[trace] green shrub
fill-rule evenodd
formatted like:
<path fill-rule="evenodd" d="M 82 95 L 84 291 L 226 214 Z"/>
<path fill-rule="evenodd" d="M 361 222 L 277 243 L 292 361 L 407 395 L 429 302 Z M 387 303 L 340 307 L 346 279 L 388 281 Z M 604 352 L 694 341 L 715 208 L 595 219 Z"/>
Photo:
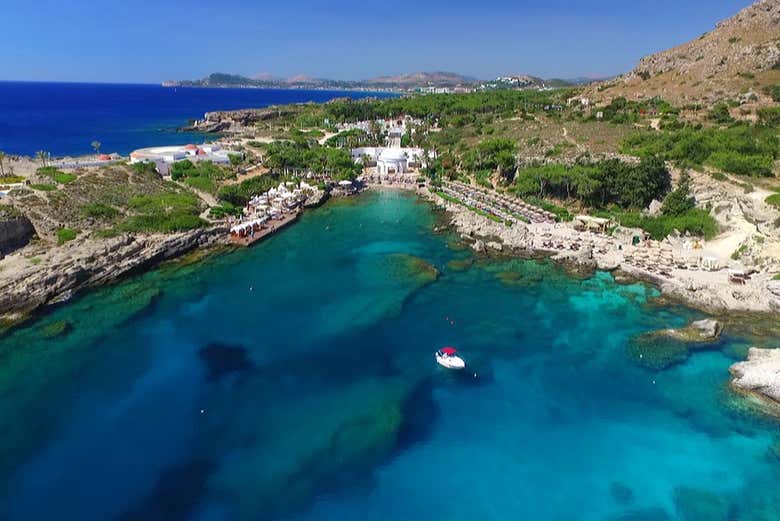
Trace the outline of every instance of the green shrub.
<path fill-rule="evenodd" d="M 774 162 L 772 156 L 743 154 L 731 152 L 717 152 L 709 156 L 707 163 L 721 170 L 740 175 L 758 177 L 765 177 L 773 175 L 772 169 Z"/>
<path fill-rule="evenodd" d="M 780 126 L 780 107 L 766 107 L 758 110 L 757 112 L 760 122 L 765 125 L 775 127 Z"/>
<path fill-rule="evenodd" d="M 144 162 L 133 163 L 131 166 L 136 173 L 140 175 L 143 174 L 157 174 L 156 166 L 153 162 L 143 161 Z"/>
<path fill-rule="evenodd" d="M 234 216 L 240 216 L 242 213 L 242 207 L 237 207 L 227 202 L 225 202 L 220 205 L 212 207 L 209 211 L 209 216 L 213 219 L 221 219 L 229 215 Z"/>
<path fill-rule="evenodd" d="M 718 103 L 711 110 L 708 115 L 708 119 L 716 123 L 721 124 L 728 124 L 734 122 L 734 120 L 730 114 L 728 105 L 724 103 Z"/>
<path fill-rule="evenodd" d="M 771 85 L 764 88 L 764 92 L 772 98 L 776 102 L 780 102 L 780 85 Z"/>
<path fill-rule="evenodd" d="M 682 214 L 671 216 L 664 215 L 656 217 L 647 217 L 638 212 L 629 212 L 613 214 L 614 218 L 623 226 L 640 228 L 648 232 L 653 239 L 661 240 L 670 234 L 674 229 L 682 233 L 688 232 L 709 239 L 718 234 L 717 222 L 711 217 L 707 211 L 697 208 L 693 208 Z"/>
<path fill-rule="evenodd" d="M 724 129 L 712 128 L 705 129 L 689 126 L 679 131 L 648 132 L 636 133 L 624 140 L 621 151 L 642 157 L 659 156 L 666 160 L 674 161 L 684 166 L 702 167 L 705 163 L 710 164 L 731 173 L 739 173 L 751 175 L 765 175 L 767 166 L 780 156 L 780 144 L 775 130 L 767 127 L 738 124 Z"/>
<path fill-rule="evenodd" d="M 113 207 L 100 203 L 89 203 L 82 206 L 81 209 L 82 214 L 87 217 L 102 219 L 110 219 L 116 217 L 119 212 Z"/>
<path fill-rule="evenodd" d="M 121 233 L 119 230 L 112 228 L 104 229 L 93 231 L 91 235 L 94 238 L 104 239 L 107 238 L 112 238 L 117 236 Z"/>
<path fill-rule="evenodd" d="M 48 177 L 54 181 L 59 184 L 67 184 L 77 179 L 77 175 L 73 174 L 66 173 L 56 169 L 55 167 L 48 166 L 46 167 L 37 168 L 37 172 L 39 175 Z"/>
<path fill-rule="evenodd" d="M 780 280 L 780 273 L 774 275 L 772 280 Z"/>
<path fill-rule="evenodd" d="M 0 185 L 12 184 L 21 183 L 26 179 L 24 177 L 13 175 L 6 175 L 4 176 L 0 176 Z"/>
<path fill-rule="evenodd" d="M 54 185 L 50 184 L 31 184 L 30 187 L 31 188 L 35 190 L 44 191 L 53 191 L 57 189 L 58 188 Z"/>
<path fill-rule="evenodd" d="M 766 197 L 765 202 L 768 204 L 774 206 L 778 209 L 780 209 L 780 193 L 776 194 Z"/>
<path fill-rule="evenodd" d="M 663 202 L 662 209 L 663 215 L 670 216 L 678 216 L 684 214 L 694 207 L 694 202 L 690 194 L 690 177 L 686 171 L 681 177 L 678 187 L 667 195 Z"/>
<path fill-rule="evenodd" d="M 208 177 L 195 176 L 197 177 L 187 177 L 185 180 L 185 184 L 198 190 L 209 193 L 215 193 L 217 189 L 215 184 L 213 180 Z"/>
<path fill-rule="evenodd" d="M 129 232 L 152 233 L 166 233 L 190 230 L 202 227 L 208 224 L 197 215 L 182 213 L 173 213 L 171 214 L 153 214 L 133 216 L 124 221 L 118 228 L 121 231 Z"/>
<path fill-rule="evenodd" d="M 76 230 L 68 228 L 62 228 L 58 229 L 56 234 L 58 240 L 58 244 L 61 245 L 76 238 L 78 233 Z"/>

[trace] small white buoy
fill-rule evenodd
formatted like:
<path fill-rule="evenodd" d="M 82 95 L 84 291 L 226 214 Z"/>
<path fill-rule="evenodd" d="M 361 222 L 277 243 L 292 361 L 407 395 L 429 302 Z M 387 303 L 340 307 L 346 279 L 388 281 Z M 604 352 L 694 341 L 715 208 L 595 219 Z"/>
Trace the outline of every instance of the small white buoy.
<path fill-rule="evenodd" d="M 652 380 L 652 382 L 655 386 L 656 383 L 656 380 Z"/>
<path fill-rule="evenodd" d="M 201 414 L 204 414 L 205 412 L 204 408 L 203 410 L 202 408 L 200 411 Z"/>

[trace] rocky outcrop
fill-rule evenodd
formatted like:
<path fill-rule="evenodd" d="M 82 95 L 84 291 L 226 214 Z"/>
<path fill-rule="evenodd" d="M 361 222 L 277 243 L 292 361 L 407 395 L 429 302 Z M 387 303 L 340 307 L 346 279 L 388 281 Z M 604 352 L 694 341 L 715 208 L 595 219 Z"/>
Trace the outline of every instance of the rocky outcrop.
<path fill-rule="evenodd" d="M 29 243 L 30 239 L 34 236 L 35 231 L 30 220 L 23 216 L 19 215 L 5 218 L 0 217 L 0 258 Z"/>
<path fill-rule="evenodd" d="M 771 296 L 770 304 L 773 309 L 780 311 L 780 280 L 771 280 L 767 285 L 767 289 Z"/>
<path fill-rule="evenodd" d="M 19 320 L 38 307 L 66 300 L 82 289 L 112 282 L 128 274 L 183 254 L 196 248 L 216 244 L 226 240 L 227 234 L 225 228 L 217 227 L 173 234 L 140 236 L 125 235 L 115 238 L 98 241 L 87 239 L 70 243 L 65 247 L 53 249 L 33 263 L 20 256 L 0 273 L 0 315 L 7 321 Z"/>
<path fill-rule="evenodd" d="M 750 347 L 747 361 L 736 363 L 729 368 L 733 377 L 732 386 L 738 390 L 748 393 L 775 408 L 780 412 L 780 349 L 765 349 Z"/>
<path fill-rule="evenodd" d="M 323 204 L 329 197 L 329 192 L 326 190 L 320 190 L 318 189 L 304 201 L 303 206 L 305 208 L 312 208 L 317 207 Z"/>
<path fill-rule="evenodd" d="M 722 325 L 717 320 L 711 319 L 705 319 L 692 322 L 690 326 L 691 331 L 695 333 L 699 338 L 706 341 L 715 339 L 719 337 L 722 331 Z"/>
<path fill-rule="evenodd" d="M 190 126 L 182 128 L 183 131 L 213 132 L 239 132 L 254 125 L 259 122 L 277 118 L 295 113 L 294 105 L 283 107 L 272 107 L 261 109 L 245 109 L 230 111 L 219 111 L 209 112 L 205 114 L 203 120 L 195 120 Z"/>

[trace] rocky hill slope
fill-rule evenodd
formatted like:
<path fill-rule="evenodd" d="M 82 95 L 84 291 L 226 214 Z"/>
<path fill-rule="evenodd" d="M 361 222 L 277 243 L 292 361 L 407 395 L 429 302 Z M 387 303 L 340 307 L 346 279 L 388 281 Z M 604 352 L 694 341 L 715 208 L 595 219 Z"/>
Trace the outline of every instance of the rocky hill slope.
<path fill-rule="evenodd" d="M 753 101 L 763 104 L 773 103 L 770 96 L 762 90 L 766 86 L 780 83 L 780 0 L 759 0 L 730 18 L 717 24 L 714 30 L 704 34 L 697 39 L 674 48 L 642 58 L 634 70 L 613 80 L 592 86 L 587 92 L 594 100 L 603 101 L 621 96 L 631 99 L 639 99 L 659 96 L 675 104 L 697 103 L 710 104 L 720 100 L 748 96 L 755 97 Z"/>

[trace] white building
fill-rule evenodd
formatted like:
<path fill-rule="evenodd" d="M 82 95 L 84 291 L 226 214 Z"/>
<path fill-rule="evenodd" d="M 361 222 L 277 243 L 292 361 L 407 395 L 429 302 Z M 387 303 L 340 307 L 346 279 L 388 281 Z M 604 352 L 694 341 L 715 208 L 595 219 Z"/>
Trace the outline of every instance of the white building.
<path fill-rule="evenodd" d="M 193 161 L 210 161 L 221 164 L 228 164 L 230 161 L 230 154 L 235 152 L 223 149 L 219 144 L 204 144 L 200 145 L 189 144 L 185 145 L 154 147 L 140 149 L 136 150 L 130 154 L 130 163 L 148 162 L 152 162 L 158 165 L 161 173 L 167 172 L 170 164 L 186 159 Z"/>
<path fill-rule="evenodd" d="M 362 164 L 366 159 L 369 164 L 364 166 L 376 165 L 376 170 L 378 174 L 400 174 L 409 172 L 412 165 L 422 166 L 426 163 L 425 151 L 422 149 L 409 147 L 405 148 L 395 147 L 362 147 L 353 149 L 352 148 L 351 153 L 353 160 Z"/>

